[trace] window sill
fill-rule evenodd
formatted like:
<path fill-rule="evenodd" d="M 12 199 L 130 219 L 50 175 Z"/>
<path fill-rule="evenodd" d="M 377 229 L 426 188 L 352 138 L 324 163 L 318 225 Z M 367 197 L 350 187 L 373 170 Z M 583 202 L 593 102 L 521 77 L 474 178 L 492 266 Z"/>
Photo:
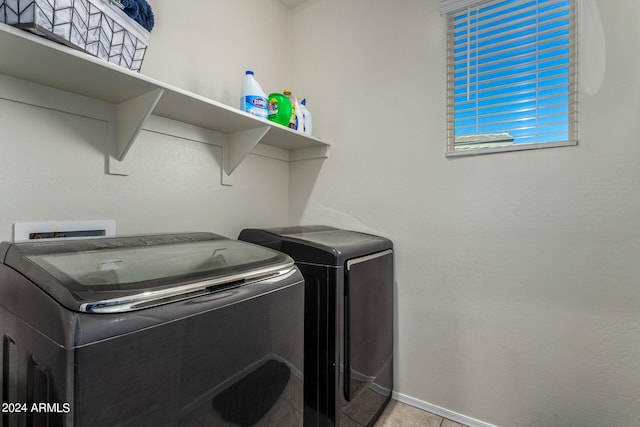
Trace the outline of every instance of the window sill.
<path fill-rule="evenodd" d="M 485 148 L 471 149 L 455 151 L 450 151 L 446 153 L 446 157 L 474 156 L 488 154 L 518 151 L 542 149 L 549 148 L 573 146 L 578 145 L 578 141 L 564 141 L 560 142 L 539 143 L 531 144 L 512 145 L 501 147 Z"/>

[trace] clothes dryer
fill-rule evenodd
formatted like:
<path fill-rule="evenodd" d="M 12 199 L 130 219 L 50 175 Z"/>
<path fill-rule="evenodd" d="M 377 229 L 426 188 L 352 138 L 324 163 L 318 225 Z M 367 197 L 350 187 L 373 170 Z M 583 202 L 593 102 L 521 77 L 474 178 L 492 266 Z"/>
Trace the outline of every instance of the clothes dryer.
<path fill-rule="evenodd" d="M 390 400 L 393 386 L 393 245 L 390 240 L 378 236 L 324 226 L 266 229 L 244 229 L 238 239 L 259 244 L 286 253 L 294 259 L 305 280 L 305 346 L 304 427 L 355 426 L 372 426 Z"/>

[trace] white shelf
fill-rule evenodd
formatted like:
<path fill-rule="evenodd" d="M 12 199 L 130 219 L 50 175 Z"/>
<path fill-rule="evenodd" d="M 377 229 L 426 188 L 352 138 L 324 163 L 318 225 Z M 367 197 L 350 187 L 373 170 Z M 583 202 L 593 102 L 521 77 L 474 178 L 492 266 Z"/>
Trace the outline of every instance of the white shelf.
<path fill-rule="evenodd" d="M 229 175 L 255 147 L 259 143 L 293 151 L 311 148 L 327 153 L 329 144 L 316 137 L 305 135 L 275 123 L 260 119 L 227 105 L 169 85 L 27 32 L 0 23 L 0 73 L 17 78 L 111 103 L 117 107 L 116 139 L 114 157 L 122 162 L 150 114 L 182 122 L 229 135 L 228 153 L 225 154 L 224 168 Z"/>

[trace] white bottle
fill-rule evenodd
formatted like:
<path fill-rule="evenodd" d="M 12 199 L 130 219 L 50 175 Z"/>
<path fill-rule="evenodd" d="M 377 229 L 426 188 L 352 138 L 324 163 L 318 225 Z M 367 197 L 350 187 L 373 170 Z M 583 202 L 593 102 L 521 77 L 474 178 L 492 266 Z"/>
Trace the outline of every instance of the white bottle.
<path fill-rule="evenodd" d="M 296 125 L 295 129 L 300 132 L 304 132 L 304 117 L 302 107 L 297 98 L 295 97 L 294 97 L 296 108 L 295 106 Z"/>
<path fill-rule="evenodd" d="M 267 97 L 259 83 L 255 79 L 253 71 L 247 70 L 242 84 L 240 104 L 240 109 L 261 118 L 267 119 L 268 115 L 268 101 Z"/>
<path fill-rule="evenodd" d="M 303 99 L 300 103 L 303 115 L 304 133 L 310 135 L 312 134 L 312 115 L 310 111 L 306 108 L 306 99 Z"/>

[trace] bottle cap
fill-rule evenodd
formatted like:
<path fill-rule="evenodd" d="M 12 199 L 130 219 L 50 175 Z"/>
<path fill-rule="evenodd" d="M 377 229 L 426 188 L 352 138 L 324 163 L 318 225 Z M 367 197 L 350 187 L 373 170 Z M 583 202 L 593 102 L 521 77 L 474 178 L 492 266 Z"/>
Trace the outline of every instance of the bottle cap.
<path fill-rule="evenodd" d="M 301 105 L 305 105 L 306 107 L 306 98 L 304 99 L 300 102 Z"/>
<path fill-rule="evenodd" d="M 247 70 L 246 73 L 248 75 L 253 75 L 254 73 L 253 71 L 249 70 Z"/>
<path fill-rule="evenodd" d="M 283 91 L 284 96 L 285 95 L 290 95 L 292 94 L 291 90 L 287 90 L 289 89 Z"/>

